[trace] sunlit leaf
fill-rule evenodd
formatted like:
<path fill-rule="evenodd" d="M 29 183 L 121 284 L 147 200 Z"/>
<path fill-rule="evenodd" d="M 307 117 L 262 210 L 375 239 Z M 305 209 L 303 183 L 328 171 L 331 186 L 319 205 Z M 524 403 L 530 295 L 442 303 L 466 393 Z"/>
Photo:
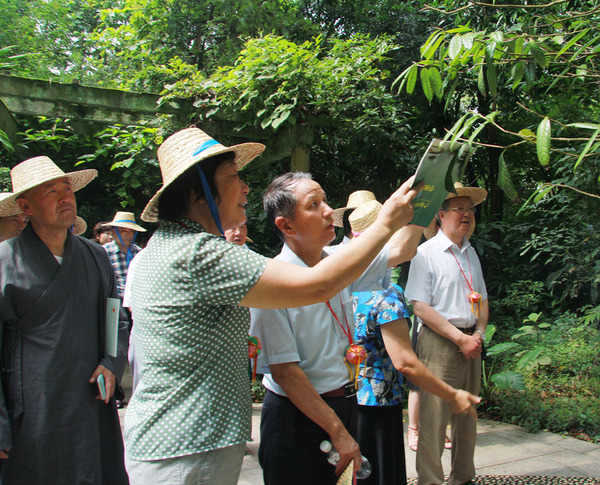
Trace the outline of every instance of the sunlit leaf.
<path fill-rule="evenodd" d="M 448 54 L 451 59 L 455 59 L 460 53 L 462 49 L 462 39 L 460 35 L 455 35 L 450 42 L 449 47 Z"/>
<path fill-rule="evenodd" d="M 550 158 L 551 134 L 551 124 L 549 118 L 545 117 L 538 126 L 536 144 L 538 160 L 542 166 L 548 166 Z"/>

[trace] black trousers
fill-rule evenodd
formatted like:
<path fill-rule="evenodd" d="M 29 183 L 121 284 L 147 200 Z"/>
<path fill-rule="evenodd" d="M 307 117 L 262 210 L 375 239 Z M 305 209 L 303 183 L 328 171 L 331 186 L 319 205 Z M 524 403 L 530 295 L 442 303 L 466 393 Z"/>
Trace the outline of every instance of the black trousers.
<path fill-rule="evenodd" d="M 404 449 L 402 405 L 398 404 L 393 406 L 367 406 L 359 405 L 358 418 L 358 441 L 362 455 L 368 459 L 372 466 L 372 475 L 359 483 L 366 485 L 406 485 L 407 481 Z"/>
<path fill-rule="evenodd" d="M 328 434 L 293 405 L 291 401 L 286 397 L 267 391 L 263 404 L 261 420 L 261 439 L 258 456 L 262 468 L 265 485 L 335 485 L 337 481 L 335 474 L 335 467 L 327 462 L 326 455 L 318 447 L 323 440 L 329 440 Z M 336 413 L 352 436 L 356 437 L 357 414 L 358 408 L 356 398 L 335 397 L 337 398 L 323 398 Z"/>

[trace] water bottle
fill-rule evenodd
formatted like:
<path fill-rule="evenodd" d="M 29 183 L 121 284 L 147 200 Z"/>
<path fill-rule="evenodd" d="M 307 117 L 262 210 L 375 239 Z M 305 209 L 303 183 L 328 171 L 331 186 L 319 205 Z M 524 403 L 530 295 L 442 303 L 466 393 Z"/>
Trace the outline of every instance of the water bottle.
<path fill-rule="evenodd" d="M 327 454 L 327 460 L 331 465 L 337 466 L 340 458 L 339 454 L 332 445 L 329 441 L 325 440 L 320 444 L 320 449 Z M 365 479 L 370 476 L 372 471 L 372 467 L 368 460 L 362 455 L 362 463 L 360 468 L 356 472 L 356 479 Z"/>

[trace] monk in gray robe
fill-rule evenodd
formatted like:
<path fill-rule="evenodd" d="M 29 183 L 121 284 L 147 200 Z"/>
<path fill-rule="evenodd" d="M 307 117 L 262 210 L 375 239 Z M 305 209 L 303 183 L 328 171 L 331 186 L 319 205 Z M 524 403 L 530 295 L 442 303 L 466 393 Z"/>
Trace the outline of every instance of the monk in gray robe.
<path fill-rule="evenodd" d="M 16 200 L 30 220 L 21 235 L 0 244 L 0 323 L 2 334 L 0 413 L 0 471 L 2 484 L 53 485 L 95 484 L 114 485 L 127 484 L 121 432 L 114 396 L 126 362 L 127 346 L 126 316 L 122 311 L 119 317 L 117 357 L 110 356 L 105 348 L 106 313 L 107 297 L 118 298 L 114 273 L 103 247 L 74 235 L 69 229 L 74 223 L 76 215 L 75 191 L 84 186 L 95 176 L 95 169 L 64 174 L 48 157 L 37 157 L 18 164 L 11 173 Z M 99 381 L 104 378 L 106 393 L 102 400 Z"/>

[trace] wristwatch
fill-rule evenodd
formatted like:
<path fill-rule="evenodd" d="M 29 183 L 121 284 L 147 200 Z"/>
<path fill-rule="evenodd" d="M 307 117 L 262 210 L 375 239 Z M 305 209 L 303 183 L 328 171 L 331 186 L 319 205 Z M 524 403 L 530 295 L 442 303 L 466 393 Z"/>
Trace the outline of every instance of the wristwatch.
<path fill-rule="evenodd" d="M 481 335 L 482 341 L 484 341 L 485 343 L 486 335 L 485 337 L 485 332 L 479 329 L 476 329 L 476 333 L 477 332 Z"/>

